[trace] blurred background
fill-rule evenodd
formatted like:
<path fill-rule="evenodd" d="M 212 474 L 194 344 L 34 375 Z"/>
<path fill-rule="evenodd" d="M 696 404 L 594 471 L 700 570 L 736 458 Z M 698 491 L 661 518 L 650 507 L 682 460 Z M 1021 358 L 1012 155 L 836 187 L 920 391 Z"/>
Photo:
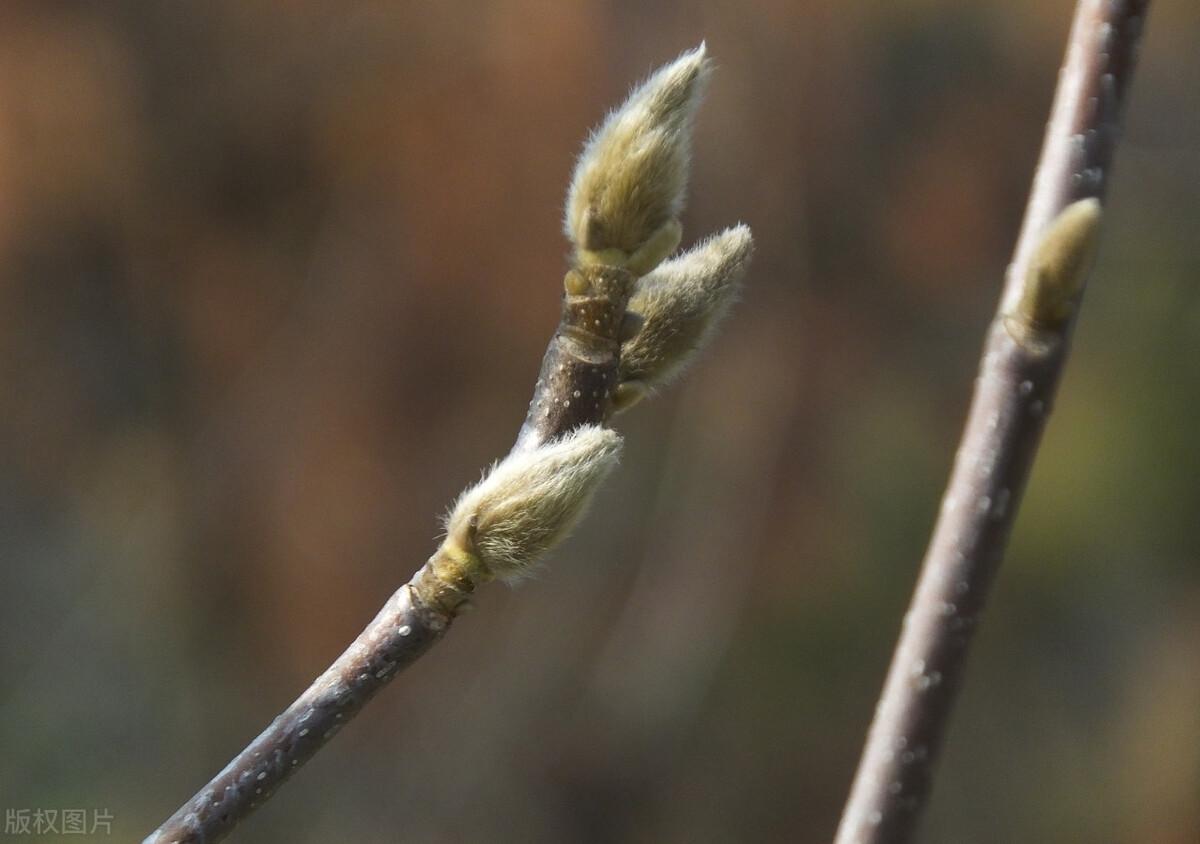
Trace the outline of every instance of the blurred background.
<path fill-rule="evenodd" d="M 322 670 L 434 548 L 444 507 L 513 441 L 557 313 L 566 244 L 559 230 L 566 181 L 585 134 L 649 70 L 705 38 L 719 67 L 700 115 L 685 242 L 745 220 L 759 243 L 743 301 L 714 347 L 679 386 L 619 419 L 627 453 L 585 524 L 533 583 L 486 589 L 474 610 L 233 837 L 241 841 L 570 842 L 829 841 L 847 790 L 959 435 L 983 337 L 1022 212 L 1070 17 L 1071 2 L 752 2 L 585 3 L 262 0 L 6 2 L 0 9 L 0 799 L 6 809 L 107 809 L 119 840 L 140 839 L 196 790 Z M 1104 243 L 1059 401 L 975 652 L 923 833 L 926 842 L 1188 842 L 1200 841 L 1200 284 L 1200 5 L 1162 2 L 1153 9 L 1118 154 Z"/>

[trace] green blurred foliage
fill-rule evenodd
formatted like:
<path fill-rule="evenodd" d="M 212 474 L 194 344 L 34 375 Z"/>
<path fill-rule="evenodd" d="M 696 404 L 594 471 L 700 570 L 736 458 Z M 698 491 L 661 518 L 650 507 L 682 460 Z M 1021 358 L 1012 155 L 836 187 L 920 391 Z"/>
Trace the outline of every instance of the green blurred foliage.
<path fill-rule="evenodd" d="M 86 4 L 11 0 L 0 7 L 0 408 L 0 806 L 108 808 L 122 840 L 143 836 L 284 707 L 431 552 L 444 506 L 512 441 L 555 315 L 565 244 L 558 230 L 567 175 L 586 132 L 649 69 L 705 37 L 719 67 L 700 117 L 685 242 L 742 219 L 760 244 L 744 300 L 716 346 L 679 387 L 621 419 L 627 456 L 586 524 L 539 579 L 514 591 L 492 587 L 437 651 L 405 675 L 238 834 L 250 841 L 827 841 L 831 837 L 957 441 L 979 351 L 1028 188 L 1070 13 L 1069 2 L 538 3 L 228 0 Z M 1067 375 L 969 673 L 923 837 L 931 842 L 1200 840 L 1200 445 L 1200 239 L 1199 9 L 1191 3 L 1153 9 L 1106 216 L 1105 237 Z"/>

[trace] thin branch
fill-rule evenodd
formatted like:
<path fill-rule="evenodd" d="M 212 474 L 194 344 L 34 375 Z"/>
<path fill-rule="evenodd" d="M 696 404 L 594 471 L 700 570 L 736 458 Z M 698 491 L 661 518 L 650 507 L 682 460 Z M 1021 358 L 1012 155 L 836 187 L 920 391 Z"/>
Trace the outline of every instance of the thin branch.
<path fill-rule="evenodd" d="M 686 181 L 691 116 L 710 67 L 702 44 L 648 78 L 591 138 L 577 168 L 569 198 L 566 230 L 576 246 L 572 269 L 566 272 L 561 320 L 545 354 L 526 419 L 513 450 L 479 483 L 461 496 L 447 522 L 447 537 L 431 558 L 389 601 L 351 646 L 298 699 L 200 791 L 145 840 L 149 844 L 206 844 L 220 840 L 267 799 L 394 677 L 439 639 L 479 585 L 496 578 L 516 579 L 570 529 L 596 486 L 616 461 L 621 438 L 601 426 L 682 368 L 732 301 L 753 245 L 748 228 L 736 226 L 663 263 L 680 241 L 678 214 Z M 641 364 L 636 372 L 622 371 L 624 353 Z"/>
<path fill-rule="evenodd" d="M 837 844 L 910 842 L 931 789 L 934 770 L 964 668 L 969 644 L 1003 553 L 1061 375 L 1119 133 L 1119 118 L 1150 0 L 1082 0 L 1078 4 L 1030 198 L 996 318 L 990 326 L 963 437 L 938 518 L 836 838 Z"/>
<path fill-rule="evenodd" d="M 394 677 L 440 639 L 476 587 L 440 549 L 407 583 L 398 590 L 348 649 L 303 694 L 199 792 L 146 839 L 147 844 L 196 844 L 219 841 L 266 800 Z M 531 448 L 562 435 L 581 425 L 606 423 L 612 411 L 610 382 L 616 379 L 618 332 L 632 280 L 623 274 L 628 283 L 617 287 L 614 294 L 588 298 L 596 308 L 609 309 L 616 317 L 606 321 L 608 338 L 597 337 L 588 359 L 579 358 L 580 351 L 564 347 L 564 337 L 593 307 L 565 306 L 560 324 L 548 347 L 527 420 L 521 432 L 522 447 Z M 600 397 L 587 402 L 574 401 L 575 413 L 545 412 L 553 408 L 569 409 L 576 393 L 591 395 L 606 384 Z"/>

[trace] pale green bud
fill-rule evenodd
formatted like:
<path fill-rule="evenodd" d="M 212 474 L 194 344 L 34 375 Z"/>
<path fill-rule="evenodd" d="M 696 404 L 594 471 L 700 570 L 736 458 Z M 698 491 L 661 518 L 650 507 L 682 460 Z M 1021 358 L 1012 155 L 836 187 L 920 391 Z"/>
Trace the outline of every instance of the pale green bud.
<path fill-rule="evenodd" d="M 1015 315 L 1020 325 L 1032 330 L 1053 330 L 1065 323 L 1073 313 L 1078 295 L 1084 284 L 1095 253 L 1101 218 L 1101 205 L 1098 199 L 1090 198 L 1075 202 L 1063 209 L 1046 228 L 1033 254 L 1022 288 Z"/>
<path fill-rule="evenodd" d="M 493 467 L 484 479 L 461 494 L 446 522 L 447 536 L 442 548 L 448 557 L 460 560 L 466 568 L 482 568 L 487 576 L 512 580 L 524 575 L 542 555 L 567 535 L 584 511 L 595 489 L 617 463 L 622 441 L 615 431 L 597 426 L 582 426 L 561 438 L 530 449 L 514 451 Z"/>
<path fill-rule="evenodd" d="M 619 374 L 621 384 L 614 402 L 619 411 L 630 407 L 648 391 L 663 385 L 679 374 L 713 335 L 717 326 L 737 297 L 742 277 L 753 251 L 753 240 L 748 226 L 738 225 L 708 239 L 682 255 L 666 262 L 638 281 L 627 308 L 637 331 L 622 344 Z"/>
<path fill-rule="evenodd" d="M 589 139 L 576 166 L 567 198 L 564 231 L 576 246 L 579 261 L 623 265 L 653 239 L 658 241 L 648 252 L 641 252 L 636 262 L 644 273 L 672 252 L 678 241 L 678 218 L 683 206 L 690 155 L 692 118 L 711 67 L 703 44 L 660 69 L 633 91 L 623 105 L 609 115 Z"/>

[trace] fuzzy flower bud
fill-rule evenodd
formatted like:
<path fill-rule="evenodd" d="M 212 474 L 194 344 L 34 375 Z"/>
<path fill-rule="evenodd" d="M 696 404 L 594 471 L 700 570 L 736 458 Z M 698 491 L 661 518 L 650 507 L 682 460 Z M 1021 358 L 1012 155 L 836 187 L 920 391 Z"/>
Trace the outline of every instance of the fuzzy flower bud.
<path fill-rule="evenodd" d="M 1017 332 L 1056 329 L 1069 319 L 1073 311 L 1076 298 L 1083 286 L 1094 255 L 1101 217 L 1101 204 L 1096 198 L 1090 198 L 1075 202 L 1063 209 L 1047 227 L 1033 254 L 1016 309 L 1015 318 L 1009 320 L 1010 332 L 1015 325 Z"/>
<path fill-rule="evenodd" d="M 738 225 L 707 239 L 686 253 L 663 264 L 638 282 L 629 304 L 633 320 L 640 323 L 635 334 L 622 344 L 619 374 L 621 386 L 616 397 L 616 406 L 619 411 L 631 406 L 646 392 L 667 383 L 679 373 L 712 336 L 717 326 L 737 297 L 741 278 L 753 252 L 753 240 L 748 226 Z"/>
<path fill-rule="evenodd" d="M 576 166 L 566 204 L 564 231 L 576 246 L 578 260 L 628 265 L 632 259 L 640 273 L 648 271 L 674 250 L 679 238 L 678 216 L 682 210 L 690 155 L 692 118 L 711 67 L 703 44 L 660 69 L 633 91 L 623 105 L 609 115 L 589 139 Z"/>
<path fill-rule="evenodd" d="M 622 438 L 611 430 L 591 425 L 583 426 L 560 438 L 532 449 L 515 451 L 494 466 L 482 481 L 461 494 L 446 522 L 447 536 L 443 547 L 454 557 L 468 557 L 491 577 L 513 580 L 528 572 L 537 559 L 567 535 L 584 511 L 595 489 L 617 463 Z"/>

